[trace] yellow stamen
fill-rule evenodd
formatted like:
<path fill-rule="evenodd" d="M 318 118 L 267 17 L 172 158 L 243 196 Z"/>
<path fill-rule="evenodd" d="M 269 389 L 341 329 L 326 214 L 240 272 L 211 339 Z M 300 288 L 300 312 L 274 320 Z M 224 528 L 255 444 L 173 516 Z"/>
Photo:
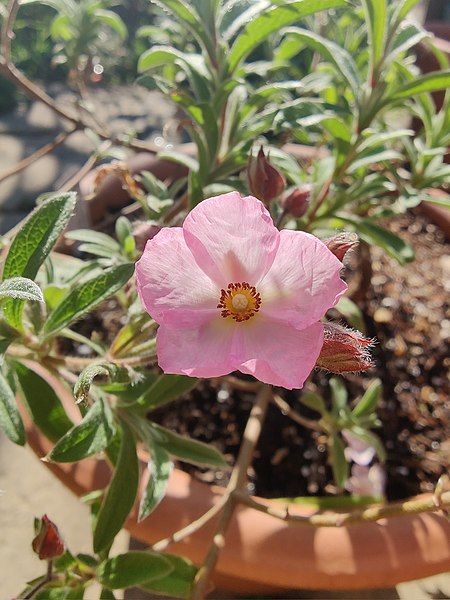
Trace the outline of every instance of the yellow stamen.
<path fill-rule="evenodd" d="M 261 305 L 261 299 L 259 294 L 254 286 L 250 286 L 246 281 L 242 283 L 230 283 L 226 290 L 222 289 L 219 303 L 217 308 L 221 309 L 221 315 L 224 319 L 230 317 L 238 322 L 246 321 L 253 317 L 258 312 Z"/>

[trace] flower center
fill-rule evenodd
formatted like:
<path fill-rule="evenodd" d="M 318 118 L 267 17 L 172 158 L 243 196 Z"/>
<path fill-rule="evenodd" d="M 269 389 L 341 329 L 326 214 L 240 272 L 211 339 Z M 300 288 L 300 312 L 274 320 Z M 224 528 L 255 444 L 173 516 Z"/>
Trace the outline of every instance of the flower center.
<path fill-rule="evenodd" d="M 230 317 L 238 322 L 247 321 L 257 313 L 261 305 L 261 298 L 255 287 L 244 282 L 242 283 L 232 283 L 228 284 L 227 290 L 222 289 L 219 303 L 216 308 L 221 309 L 221 315 L 224 319 Z"/>

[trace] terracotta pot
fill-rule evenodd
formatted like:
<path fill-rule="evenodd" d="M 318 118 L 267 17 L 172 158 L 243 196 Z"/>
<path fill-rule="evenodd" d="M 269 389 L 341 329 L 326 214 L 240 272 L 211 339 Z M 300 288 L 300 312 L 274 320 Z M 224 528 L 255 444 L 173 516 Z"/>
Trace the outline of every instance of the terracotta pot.
<path fill-rule="evenodd" d="M 388 518 L 375 523 L 363 523 L 341 528 L 314 527 L 287 523 L 241 505 L 237 510 L 227 535 L 227 542 L 222 551 L 214 578 L 214 584 L 222 589 L 255 594 L 292 589 L 361 589 L 389 587 L 401 582 L 433 575 L 450 569 L 450 522 L 439 512 Z M 152 515 L 138 525 L 135 510 L 126 523 L 126 527 L 133 537 L 150 545 L 183 527 L 207 511 L 224 494 L 224 489 L 203 484 L 176 468 L 170 480 L 166 497 Z M 106 485 L 109 479 L 109 469 L 103 460 L 87 459 L 75 464 L 44 463 L 69 488 L 79 496 Z M 168 547 L 170 552 L 188 557 L 196 563 L 201 563 L 213 535 L 215 520 L 182 542 Z M 80 419 L 71 394 L 48 372 L 39 364 L 27 362 L 28 366 L 44 377 L 57 390 L 68 413 L 75 421 Z M 39 458 L 45 456 L 52 445 L 33 424 L 28 417 L 24 415 L 30 445 Z M 315 509 L 291 505 L 290 514 L 309 515 Z M 268 504 L 280 507 L 280 503 L 263 500 Z M 145 469 L 145 457 L 141 458 L 141 469 Z"/>

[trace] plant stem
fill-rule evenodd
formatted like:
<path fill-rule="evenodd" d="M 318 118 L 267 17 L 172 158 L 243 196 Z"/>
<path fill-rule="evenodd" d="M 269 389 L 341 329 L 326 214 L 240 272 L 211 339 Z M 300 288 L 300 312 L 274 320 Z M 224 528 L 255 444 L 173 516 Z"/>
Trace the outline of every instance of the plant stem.
<path fill-rule="evenodd" d="M 323 429 L 317 421 L 304 417 L 298 413 L 282 398 L 278 395 L 274 394 L 270 401 L 282 412 L 283 416 L 284 415 L 296 422 L 304 427 L 318 431 L 323 431 Z"/>
<path fill-rule="evenodd" d="M 191 600 L 200 600 L 204 598 L 210 577 L 216 565 L 220 551 L 224 545 L 224 539 L 237 503 L 236 493 L 244 490 L 247 479 L 247 470 L 251 463 L 256 446 L 259 439 L 267 409 L 272 393 L 270 386 L 264 385 L 259 391 L 247 422 L 238 458 L 231 475 L 230 481 L 227 487 L 222 513 L 214 535 L 213 540 L 203 564 L 197 573 L 191 595 Z"/>
<path fill-rule="evenodd" d="M 439 498 L 438 507 L 434 496 L 426 498 L 415 498 L 404 502 L 373 506 L 360 510 L 338 513 L 318 513 L 310 516 L 294 515 L 289 513 L 289 503 L 279 508 L 272 505 L 266 505 L 243 491 L 237 490 L 234 495 L 237 501 L 249 507 L 281 520 L 303 525 L 318 527 L 340 527 L 365 522 L 375 522 L 386 517 L 403 516 L 428 512 L 435 512 L 450 507 L 450 491 L 442 493 Z"/>
<path fill-rule="evenodd" d="M 27 595 L 23 597 L 25 600 L 29 600 L 33 598 L 39 590 L 40 590 L 48 583 L 52 580 L 53 576 L 53 561 L 48 559 L 47 568 L 47 572 L 44 578 L 35 586 L 29 591 Z"/>
<path fill-rule="evenodd" d="M 164 551 L 170 544 L 178 542 L 188 537 L 199 530 L 222 510 L 227 499 L 226 493 L 219 500 L 216 504 L 200 517 L 183 528 L 179 530 L 170 536 L 159 541 L 152 546 L 152 550 L 159 552 Z"/>

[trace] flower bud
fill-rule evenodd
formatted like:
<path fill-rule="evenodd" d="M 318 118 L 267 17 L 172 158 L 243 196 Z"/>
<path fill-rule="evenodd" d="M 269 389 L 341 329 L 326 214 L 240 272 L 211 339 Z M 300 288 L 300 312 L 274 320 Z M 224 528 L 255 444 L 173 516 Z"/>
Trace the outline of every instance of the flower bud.
<path fill-rule="evenodd" d="M 328 239 L 323 242 L 332 253 L 342 262 L 347 252 L 358 244 L 358 238 L 356 234 L 348 232 L 342 232 Z"/>
<path fill-rule="evenodd" d="M 151 221 L 138 221 L 133 224 L 133 235 L 135 239 L 136 249 L 141 252 L 143 251 L 148 240 L 152 239 L 161 229 L 161 226 Z"/>
<path fill-rule="evenodd" d="M 38 555 L 40 560 L 47 560 L 55 558 L 63 554 L 64 552 L 64 544 L 59 534 L 58 529 L 54 523 L 44 514 L 39 523 L 39 528 L 35 537 L 32 542 L 32 549 Z"/>
<path fill-rule="evenodd" d="M 302 217 L 306 212 L 308 208 L 310 200 L 311 185 L 307 184 L 295 189 L 281 200 L 281 206 L 286 213 L 288 213 L 297 218 Z"/>
<path fill-rule="evenodd" d="M 283 176 L 269 161 L 265 155 L 262 145 L 259 151 L 257 157 L 251 156 L 249 162 L 247 172 L 250 191 L 256 198 L 266 203 L 271 201 L 282 194 L 286 186 L 285 180 Z"/>
<path fill-rule="evenodd" d="M 324 326 L 324 339 L 322 349 L 316 364 L 316 367 L 338 374 L 344 373 L 365 371 L 369 369 L 374 365 L 368 349 L 374 342 L 370 339 L 365 337 L 358 331 L 349 329 L 335 323 L 326 323 Z"/>

